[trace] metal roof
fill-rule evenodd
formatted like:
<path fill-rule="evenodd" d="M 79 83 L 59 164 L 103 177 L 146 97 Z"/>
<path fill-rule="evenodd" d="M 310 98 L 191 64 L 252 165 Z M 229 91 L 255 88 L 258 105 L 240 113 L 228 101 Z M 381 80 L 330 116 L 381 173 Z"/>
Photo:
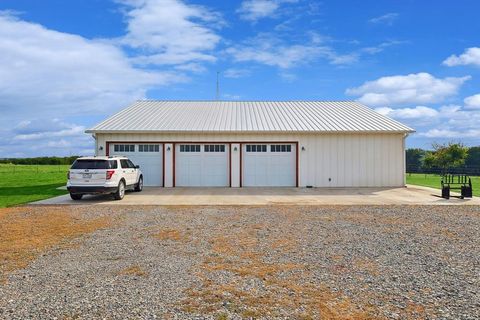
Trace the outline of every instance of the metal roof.
<path fill-rule="evenodd" d="M 396 121 L 378 113 L 362 104 L 351 101 L 176 101 L 142 100 L 134 103 L 128 107 L 86 131 L 88 133 L 141 132 L 406 132 L 413 132 L 414 130 Z"/>

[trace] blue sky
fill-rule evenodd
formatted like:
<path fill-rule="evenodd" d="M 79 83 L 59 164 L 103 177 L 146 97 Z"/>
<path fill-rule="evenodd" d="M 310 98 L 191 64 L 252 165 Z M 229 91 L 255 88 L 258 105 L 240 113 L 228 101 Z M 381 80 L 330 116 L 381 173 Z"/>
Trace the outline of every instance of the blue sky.
<path fill-rule="evenodd" d="M 416 133 L 407 139 L 408 146 L 428 148 L 433 142 L 460 141 L 468 145 L 480 145 L 480 23 L 478 17 L 480 2 L 472 0 L 446 1 L 363 1 L 253 0 L 231 1 L 131 0 L 29 0 L 1 0 L 0 8 L 0 157 L 84 154 L 93 153 L 93 139 L 82 131 L 138 99 L 214 99 L 216 71 L 220 71 L 220 93 L 223 100 L 357 100 L 416 129 Z"/>

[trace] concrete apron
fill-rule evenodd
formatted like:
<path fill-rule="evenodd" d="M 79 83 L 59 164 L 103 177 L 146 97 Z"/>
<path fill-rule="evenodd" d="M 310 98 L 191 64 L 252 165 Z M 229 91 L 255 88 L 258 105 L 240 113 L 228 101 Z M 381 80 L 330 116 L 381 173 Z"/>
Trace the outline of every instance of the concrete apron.
<path fill-rule="evenodd" d="M 142 192 L 128 192 L 122 201 L 114 201 L 110 195 L 86 196 L 80 201 L 72 201 L 69 195 L 65 195 L 31 203 L 37 205 L 80 205 L 91 204 L 114 205 L 251 205 L 480 205 L 480 198 L 465 199 L 453 198 L 447 200 L 440 197 L 440 190 L 424 187 L 408 185 L 404 188 L 272 188 L 167 188 L 146 187 Z"/>

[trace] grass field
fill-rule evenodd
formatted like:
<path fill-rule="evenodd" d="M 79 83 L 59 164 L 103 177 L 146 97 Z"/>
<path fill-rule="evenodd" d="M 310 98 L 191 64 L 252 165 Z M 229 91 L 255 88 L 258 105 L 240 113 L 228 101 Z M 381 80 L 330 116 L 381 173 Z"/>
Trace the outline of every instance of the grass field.
<path fill-rule="evenodd" d="M 58 190 L 57 188 L 66 184 L 66 175 L 69 165 L 20 165 L 0 164 L 0 207 L 5 207 L 48 198 L 67 193 L 67 190 Z"/>
<path fill-rule="evenodd" d="M 432 174 L 407 174 L 407 184 L 410 184 L 430 187 L 438 189 L 442 188 L 441 187 L 441 176 Z M 473 191 L 474 196 L 480 196 L 480 177 L 471 177 L 472 181 L 472 185 Z"/>

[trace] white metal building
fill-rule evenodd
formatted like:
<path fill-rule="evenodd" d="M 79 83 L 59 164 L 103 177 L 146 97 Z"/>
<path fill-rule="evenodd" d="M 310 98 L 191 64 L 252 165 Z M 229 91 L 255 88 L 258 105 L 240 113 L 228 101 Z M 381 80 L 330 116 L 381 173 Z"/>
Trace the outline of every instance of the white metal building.
<path fill-rule="evenodd" d="M 211 186 L 232 187 L 255 186 L 370 187 L 405 186 L 405 137 L 414 130 L 357 102 L 345 101 L 333 102 L 311 101 L 139 101 L 88 130 L 96 139 L 96 155 L 125 155 L 141 166 L 144 175 L 145 185 L 170 187 L 187 186 Z"/>

